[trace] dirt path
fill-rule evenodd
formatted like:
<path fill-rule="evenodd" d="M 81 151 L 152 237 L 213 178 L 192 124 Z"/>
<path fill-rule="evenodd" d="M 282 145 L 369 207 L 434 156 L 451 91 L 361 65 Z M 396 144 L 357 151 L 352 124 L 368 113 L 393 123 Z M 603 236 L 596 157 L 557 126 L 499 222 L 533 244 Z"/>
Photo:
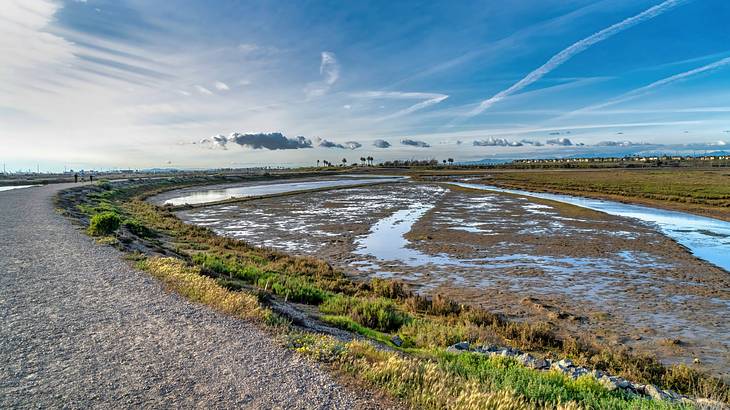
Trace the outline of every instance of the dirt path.
<path fill-rule="evenodd" d="M 152 278 L 131 268 L 115 249 L 97 245 L 53 209 L 52 195 L 69 184 L 7 191 L 0 193 L 0 364 L 0 408 L 38 407 L 168 407 L 339 408 L 373 408 L 383 406 L 365 392 L 346 389 L 322 369 L 279 346 L 253 324 L 223 316 L 167 292 Z"/>

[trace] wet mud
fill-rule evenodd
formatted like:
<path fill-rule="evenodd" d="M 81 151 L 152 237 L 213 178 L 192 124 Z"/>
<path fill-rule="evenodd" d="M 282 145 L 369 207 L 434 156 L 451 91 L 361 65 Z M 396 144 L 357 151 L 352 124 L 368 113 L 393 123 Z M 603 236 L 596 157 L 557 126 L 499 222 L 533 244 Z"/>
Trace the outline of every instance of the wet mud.
<path fill-rule="evenodd" d="M 730 378 L 730 275 L 725 271 L 699 259 L 649 224 L 557 202 L 504 193 L 472 190 L 448 185 L 410 182 L 304 194 L 183 211 L 177 215 L 187 222 L 209 227 L 219 233 L 255 244 L 326 259 L 356 278 L 384 277 L 402 280 L 421 293 L 444 295 L 464 303 L 479 305 L 517 320 L 548 321 L 576 334 L 654 354 L 667 363 L 682 363 L 701 367 L 726 379 Z"/>

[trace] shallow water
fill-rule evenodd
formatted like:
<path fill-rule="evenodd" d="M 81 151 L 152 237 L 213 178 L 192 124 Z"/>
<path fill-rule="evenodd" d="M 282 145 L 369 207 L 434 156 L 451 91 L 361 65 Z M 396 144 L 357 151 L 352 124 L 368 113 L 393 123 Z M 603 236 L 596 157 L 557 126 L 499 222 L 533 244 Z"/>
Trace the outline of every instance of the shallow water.
<path fill-rule="evenodd" d="M 654 225 L 663 233 L 689 249 L 696 256 L 730 272 L 730 222 L 690 214 L 682 212 L 665 210 L 639 205 L 625 204 L 617 202 L 558 194 L 545 193 L 508 189 L 487 185 L 468 183 L 452 183 L 455 185 L 467 188 L 509 193 L 557 201 L 574 205 L 606 213 L 611 215 L 634 218 Z"/>
<path fill-rule="evenodd" d="M 234 198 L 241 198 L 284 193 L 288 192 L 359 185 L 371 183 L 394 182 L 404 179 L 401 177 L 389 177 L 378 176 L 371 178 L 352 178 L 325 180 L 293 182 L 282 182 L 267 184 L 261 184 L 226 188 L 222 189 L 203 189 L 178 197 L 165 200 L 164 204 L 175 205 L 173 206 L 188 204 L 199 204 L 224 200 Z"/>
<path fill-rule="evenodd" d="M 37 186 L 39 185 L 21 185 L 19 186 L 0 186 L 0 192 L 5 191 L 11 190 L 18 189 L 33 187 Z"/>
<path fill-rule="evenodd" d="M 354 253 L 360 255 L 368 255 L 384 261 L 399 261 L 410 266 L 420 266 L 430 264 L 442 266 L 449 265 L 467 266 L 470 264 L 445 256 L 439 256 L 429 255 L 412 248 L 408 248 L 409 243 L 404 237 L 411 229 L 414 223 L 435 206 L 434 204 L 416 203 L 405 209 L 397 211 L 392 215 L 379 221 L 373 225 L 368 235 L 359 237 L 355 241 L 357 249 Z"/>

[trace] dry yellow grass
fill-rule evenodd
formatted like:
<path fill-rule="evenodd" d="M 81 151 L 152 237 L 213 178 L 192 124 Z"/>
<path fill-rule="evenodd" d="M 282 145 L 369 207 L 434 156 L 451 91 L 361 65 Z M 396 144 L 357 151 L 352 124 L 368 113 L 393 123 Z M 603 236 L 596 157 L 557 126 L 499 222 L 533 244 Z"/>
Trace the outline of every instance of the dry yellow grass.
<path fill-rule="evenodd" d="M 181 260 L 174 258 L 150 258 L 143 262 L 143 268 L 164 283 L 166 287 L 193 301 L 208 305 L 221 312 L 243 318 L 254 319 L 266 319 L 272 312 L 260 306 L 255 296 L 244 292 L 232 292 L 220 286 L 214 279 L 201 275 L 199 267 L 189 267 Z"/>

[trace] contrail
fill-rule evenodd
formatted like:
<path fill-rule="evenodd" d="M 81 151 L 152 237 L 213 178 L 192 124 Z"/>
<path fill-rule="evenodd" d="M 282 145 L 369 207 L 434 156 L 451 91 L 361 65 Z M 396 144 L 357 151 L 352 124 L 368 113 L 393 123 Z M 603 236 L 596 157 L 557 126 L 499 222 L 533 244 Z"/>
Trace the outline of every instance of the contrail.
<path fill-rule="evenodd" d="M 602 103 L 586 107 L 572 112 L 571 114 L 598 109 L 624 102 L 644 95 L 650 92 L 654 89 L 668 84 L 673 83 L 698 74 L 730 65 L 730 56 L 710 64 L 664 78 L 642 87 L 635 89 Z"/>
<path fill-rule="evenodd" d="M 473 110 L 466 115 L 473 116 L 481 113 L 503 99 L 537 81 L 570 59 L 577 54 L 597 43 L 607 39 L 625 30 L 652 18 L 656 17 L 673 8 L 687 1 L 688 0 L 667 0 L 640 13 L 604 29 L 571 45 L 552 57 L 544 64 L 510 87 L 483 101 Z"/>
<path fill-rule="evenodd" d="M 441 102 L 448 98 L 448 95 L 436 93 L 410 92 L 402 92 L 394 91 L 390 92 L 384 91 L 369 91 L 371 92 L 357 93 L 352 95 L 361 98 L 377 98 L 400 99 L 423 99 L 424 101 L 415 104 L 391 114 L 377 119 L 380 121 L 399 117 L 410 114 Z"/>

